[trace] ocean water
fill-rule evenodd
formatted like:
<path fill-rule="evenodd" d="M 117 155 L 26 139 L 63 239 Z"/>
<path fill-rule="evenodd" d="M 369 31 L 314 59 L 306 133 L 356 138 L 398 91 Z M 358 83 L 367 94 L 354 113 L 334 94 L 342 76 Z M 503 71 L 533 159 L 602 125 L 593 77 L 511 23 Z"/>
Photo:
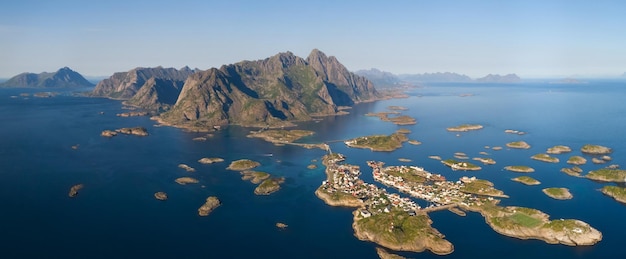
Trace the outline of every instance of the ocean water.
<path fill-rule="evenodd" d="M 158 127 L 147 117 L 120 118 L 114 115 L 124 111 L 119 101 L 80 97 L 67 93 L 52 98 L 12 97 L 24 92 L 37 92 L 31 89 L 1 89 L 0 94 L 0 215 L 1 258 L 46 257 L 93 258 L 129 257 L 237 258 L 376 258 L 375 244 L 358 240 L 353 236 L 351 209 L 327 206 L 313 194 L 325 176 L 319 159 L 325 152 L 289 146 L 278 146 L 245 136 L 250 129 L 229 126 L 204 142 L 192 141 L 203 133 L 189 133 L 172 127 Z M 373 182 L 365 160 L 380 160 L 389 165 L 405 164 L 397 158 L 411 158 L 414 164 L 452 179 L 467 175 L 489 180 L 510 196 L 500 204 L 538 208 L 552 217 L 582 219 L 603 233 L 603 240 L 594 246 L 574 247 L 547 244 L 542 241 L 510 238 L 494 232 L 477 212 L 460 217 L 447 211 L 431 213 L 433 224 L 456 248 L 447 258 L 520 258 L 539 257 L 578 258 L 624 258 L 626 253 L 621 247 L 626 227 L 626 207 L 597 191 L 606 184 L 569 176 L 559 172 L 570 155 L 580 154 L 579 148 L 588 142 L 614 148 L 612 164 L 626 164 L 626 115 L 626 82 L 594 81 L 587 84 L 569 85 L 530 83 L 509 85 L 441 84 L 411 90 L 409 98 L 359 104 L 346 115 L 326 118 L 319 122 L 300 123 L 300 128 L 314 130 L 316 134 L 301 140 L 307 142 L 342 140 L 372 134 L 389 134 L 400 128 L 410 129 L 409 138 L 424 142 L 420 146 L 407 145 L 391 153 L 348 148 L 341 142 L 331 142 L 332 150 L 347 155 L 347 162 L 362 166 L 364 181 Z M 260 170 L 287 178 L 281 190 L 269 196 L 254 196 L 255 185 L 241 180 L 239 173 L 225 170 L 229 161 L 246 158 L 261 162 Z M 464 152 L 473 158 L 481 151 L 489 152 L 498 163 L 476 172 L 456 172 L 427 157 L 434 154 L 449 159 L 456 152 Z M 402 113 L 417 118 L 418 125 L 398 126 L 363 115 L 368 112 L 385 111 L 390 104 L 410 108 Z M 521 174 L 501 170 L 505 165 L 529 165 L 537 170 L 529 175 L 543 182 L 537 186 L 526 186 L 509 180 Z M 531 160 L 531 156 L 554 145 L 569 145 L 575 152 L 558 156 L 562 162 L 554 164 Z M 99 136 L 102 130 L 144 125 L 150 133 L 149 137 L 119 136 L 110 139 Z M 547 187 L 568 187 L 574 195 L 574 199 L 561 201 L 551 199 L 540 191 Z M 197 210 L 211 194 L 217 196 L 223 203 L 207 217 L 198 217 Z M 524 140 L 533 147 L 528 150 L 486 150 L 484 146 L 501 146 L 514 140 Z M 486 126 L 482 130 L 458 134 L 447 132 L 444 128 L 465 123 L 477 123 Z M 173 181 L 180 176 L 191 176 L 200 180 L 200 184 L 181 186 Z M 223 157 L 226 162 L 204 165 L 196 161 L 203 157 Z M 412 258 L 441 258 L 425 250 L 421 253 L 399 253 Z M 79 183 L 86 185 L 74 199 L 66 197 L 70 187 Z M 166 191 L 170 199 L 163 202 L 154 199 L 153 192 Z M 526 131 L 526 136 L 504 134 L 505 128 Z M 177 167 L 182 162 L 197 169 L 191 174 Z M 580 167 L 587 171 L 607 166 L 588 163 Z M 290 225 L 285 231 L 274 226 L 277 221 Z M 320 166 L 313 170 L 305 168 L 311 162 Z M 473 96 L 459 97 L 467 92 Z"/>

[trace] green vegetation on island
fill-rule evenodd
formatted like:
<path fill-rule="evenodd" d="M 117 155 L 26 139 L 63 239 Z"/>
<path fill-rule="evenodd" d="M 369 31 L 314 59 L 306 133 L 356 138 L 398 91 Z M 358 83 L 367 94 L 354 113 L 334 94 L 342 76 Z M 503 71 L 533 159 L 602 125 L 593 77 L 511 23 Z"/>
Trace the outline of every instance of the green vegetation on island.
<path fill-rule="evenodd" d="M 531 159 L 537 160 L 545 162 L 554 163 L 558 163 L 559 161 L 559 159 L 555 157 L 552 157 L 547 154 L 540 153 L 532 156 Z"/>
<path fill-rule="evenodd" d="M 479 170 L 483 169 L 481 167 L 471 163 L 467 162 L 458 161 L 453 159 L 447 159 L 447 160 L 440 161 L 445 165 L 450 167 L 454 170 L 473 171 Z"/>
<path fill-rule="evenodd" d="M 612 152 L 612 149 L 607 147 L 598 145 L 586 144 L 581 148 L 581 152 L 588 154 L 601 155 L 603 155 L 608 154 Z"/>
<path fill-rule="evenodd" d="M 526 185 L 539 185 L 541 182 L 531 177 L 527 176 L 519 176 L 521 177 L 516 177 L 511 179 L 511 180 L 522 183 Z"/>
<path fill-rule="evenodd" d="M 626 188 L 617 186 L 604 186 L 601 190 L 602 193 L 613 198 L 617 201 L 626 204 Z"/>
<path fill-rule="evenodd" d="M 547 153 L 550 154 L 558 154 L 567 153 L 572 151 L 570 147 L 562 145 L 556 145 L 558 146 L 554 146 L 547 149 Z"/>
<path fill-rule="evenodd" d="M 519 165 L 515 165 L 511 166 L 507 166 L 503 169 L 514 172 L 527 173 L 531 173 L 535 171 L 532 167 Z"/>
<path fill-rule="evenodd" d="M 386 121 L 391 122 L 397 125 L 412 125 L 417 123 L 416 119 L 406 115 L 401 115 L 393 117 L 388 116 L 391 114 L 399 114 L 399 112 L 388 112 L 368 113 L 364 115 L 366 116 L 377 117 L 382 121 Z"/>
<path fill-rule="evenodd" d="M 405 134 L 398 133 L 394 133 L 390 135 L 374 135 L 370 136 L 360 137 L 346 141 L 345 140 L 345 144 L 350 147 L 361 148 L 365 148 L 369 149 L 373 151 L 393 151 L 397 149 L 402 147 L 402 143 L 407 141 L 408 139 Z"/>
<path fill-rule="evenodd" d="M 446 128 L 447 131 L 456 132 L 464 132 L 474 130 L 478 130 L 483 128 L 483 126 L 482 125 L 474 124 L 462 124 L 462 125 L 451 127 Z"/>
<path fill-rule="evenodd" d="M 451 254 L 454 250 L 453 245 L 448 241 L 444 239 L 444 235 L 439 232 L 431 226 L 432 221 L 427 214 L 419 214 L 411 217 L 406 211 L 396 209 L 392 209 L 389 213 L 381 213 L 365 217 L 357 210 L 353 212 L 354 218 L 353 228 L 358 239 L 374 242 L 384 247 L 398 251 L 405 251 L 420 252 L 427 249 L 436 254 L 441 255 Z"/>
<path fill-rule="evenodd" d="M 246 159 L 242 159 L 231 162 L 231 164 L 225 169 L 236 171 L 243 171 L 251 169 L 260 166 L 260 163 L 252 160 Z"/>
<path fill-rule="evenodd" d="M 405 134 L 410 134 L 411 132 L 411 130 L 405 128 L 401 128 L 395 131 L 398 133 Z"/>
<path fill-rule="evenodd" d="M 586 164 L 587 160 L 584 157 L 580 156 L 571 156 L 567 161 L 568 164 L 577 165 L 581 165 Z"/>
<path fill-rule="evenodd" d="M 508 198 L 508 196 L 504 194 L 504 192 L 495 188 L 493 183 L 489 181 L 481 179 L 475 179 L 475 177 L 469 178 L 465 177 L 460 179 L 463 183 L 463 186 L 459 190 L 463 192 L 468 193 L 487 196 L 498 197 Z"/>
<path fill-rule="evenodd" d="M 294 130 L 274 129 L 269 130 L 265 130 L 256 132 L 251 132 L 247 137 L 261 138 L 267 142 L 276 143 L 291 143 L 303 137 L 313 135 L 314 133 L 313 131 L 303 130 Z"/>
<path fill-rule="evenodd" d="M 573 196 L 569 191 L 569 189 L 565 188 L 559 188 L 554 187 L 550 188 L 546 188 L 542 189 L 542 192 L 548 196 L 555 199 L 561 200 L 565 200 L 573 198 Z"/>
<path fill-rule="evenodd" d="M 592 180 L 607 182 L 614 182 L 619 183 L 626 182 L 626 170 L 617 169 L 613 169 L 603 168 L 605 169 L 593 170 L 595 171 L 590 171 L 585 177 Z"/>
<path fill-rule="evenodd" d="M 192 184 L 194 184 L 200 182 L 196 179 L 191 177 L 181 177 L 176 179 L 175 178 L 175 182 L 181 185 Z"/>
<path fill-rule="evenodd" d="M 562 168 L 560 171 L 569 175 L 572 176 L 580 177 L 580 176 L 583 171 L 580 167 L 576 166 L 574 166 L 570 168 Z"/>
<path fill-rule="evenodd" d="M 280 177 L 276 178 L 270 178 L 266 179 L 262 182 L 255 188 L 254 193 L 257 195 L 268 195 L 279 190 L 280 188 L 280 184 L 284 183 L 285 179 L 284 177 Z"/>
<path fill-rule="evenodd" d="M 270 174 L 265 172 L 251 171 L 243 171 L 241 172 L 242 178 L 242 180 L 246 181 L 248 180 L 254 184 L 258 184 L 267 179 L 271 176 Z"/>
<path fill-rule="evenodd" d="M 524 141 L 518 141 L 514 142 L 511 142 L 506 144 L 506 146 L 510 148 L 523 149 L 529 149 L 531 146 L 527 143 Z"/>

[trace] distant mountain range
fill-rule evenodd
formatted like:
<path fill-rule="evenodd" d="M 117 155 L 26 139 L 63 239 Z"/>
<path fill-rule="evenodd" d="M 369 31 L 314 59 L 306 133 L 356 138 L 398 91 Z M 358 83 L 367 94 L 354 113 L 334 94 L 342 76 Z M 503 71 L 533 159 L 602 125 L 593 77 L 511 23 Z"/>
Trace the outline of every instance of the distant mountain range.
<path fill-rule="evenodd" d="M 64 67 L 53 73 L 44 72 L 39 74 L 31 73 L 21 73 L 0 84 L 0 87 L 12 87 L 17 88 L 21 87 L 34 88 L 57 88 L 80 87 L 90 87 L 95 85 L 86 80 L 83 76 L 67 67 Z"/>
<path fill-rule="evenodd" d="M 111 77 L 100 82 L 91 95 L 123 100 L 127 104 L 149 109 L 155 109 L 160 112 L 159 120 L 163 123 L 176 126 L 196 129 L 229 124 L 234 124 L 247 126 L 286 125 L 295 120 L 310 120 L 313 116 L 339 114 L 341 106 L 350 106 L 356 103 L 375 100 L 381 97 L 370 80 L 350 72 L 333 56 L 329 57 L 315 48 L 305 60 L 289 52 L 281 53 L 262 60 L 241 62 L 203 71 L 193 70 L 186 67 L 179 70 L 171 68 L 136 68 L 126 72 L 116 73 Z"/>
<path fill-rule="evenodd" d="M 438 82 L 470 82 L 493 83 L 511 83 L 520 82 L 521 80 L 516 74 L 510 74 L 503 76 L 490 74 L 484 77 L 473 80 L 473 79 L 466 75 L 462 74 L 447 72 L 428 73 L 418 74 L 403 74 L 397 75 L 373 68 L 368 70 L 360 70 L 355 72 L 355 73 L 368 78 L 378 87 L 388 87 L 397 85 L 408 84 L 406 83 L 414 84 Z"/>

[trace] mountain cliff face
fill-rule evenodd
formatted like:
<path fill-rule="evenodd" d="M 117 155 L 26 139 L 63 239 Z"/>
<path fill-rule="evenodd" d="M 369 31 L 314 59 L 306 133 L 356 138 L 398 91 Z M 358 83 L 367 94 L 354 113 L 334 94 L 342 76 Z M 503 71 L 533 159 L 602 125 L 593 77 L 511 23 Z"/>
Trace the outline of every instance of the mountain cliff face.
<path fill-rule="evenodd" d="M 351 73 L 333 57 L 328 57 L 319 50 L 313 50 L 306 60 L 296 56 L 292 52 L 280 53 L 264 60 L 252 61 L 244 61 L 196 73 L 188 77 L 173 108 L 159 117 L 162 122 L 185 127 L 208 127 L 216 125 L 234 124 L 250 126 L 283 125 L 292 120 L 310 120 L 311 116 L 336 114 L 339 106 L 351 105 L 358 102 L 374 100 L 380 97 L 369 80 Z"/>
<path fill-rule="evenodd" d="M 143 87 L 152 88 L 141 91 L 145 92 L 133 102 L 141 103 L 140 99 L 144 101 L 154 97 L 167 99 L 176 98 L 180 89 L 176 90 L 176 86 L 183 83 L 189 75 L 196 72 L 187 67 L 182 68 L 178 70 L 174 68 L 164 68 L 159 66 L 154 68 L 142 68 L 138 67 L 127 72 L 121 72 L 115 73 L 110 77 L 99 82 L 91 94 L 97 97 L 105 97 L 114 99 L 127 100 L 133 98 Z M 161 97 L 160 93 L 170 93 L 172 92 L 177 93 L 173 96 L 165 96 Z M 147 94 L 152 97 L 145 96 Z M 164 83 L 162 86 L 160 83 Z"/>
<path fill-rule="evenodd" d="M 83 76 L 67 67 L 64 67 L 53 73 L 49 73 L 45 72 L 37 74 L 33 73 L 23 73 L 13 77 L 7 81 L 0 84 L 0 87 L 18 87 L 41 88 L 55 88 L 78 87 L 90 87 L 94 85 L 86 80 Z"/>
<path fill-rule="evenodd" d="M 402 83 L 402 81 L 395 75 L 389 72 L 382 71 L 375 68 L 372 68 L 368 70 L 359 70 L 355 72 L 355 74 L 362 76 L 370 80 L 379 89 L 382 87 L 392 87 Z"/>

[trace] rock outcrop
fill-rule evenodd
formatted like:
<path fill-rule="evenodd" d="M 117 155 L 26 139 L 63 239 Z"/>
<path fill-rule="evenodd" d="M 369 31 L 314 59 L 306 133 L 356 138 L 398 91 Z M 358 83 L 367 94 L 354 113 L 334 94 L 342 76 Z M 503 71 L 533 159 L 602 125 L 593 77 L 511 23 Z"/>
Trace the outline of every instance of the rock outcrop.
<path fill-rule="evenodd" d="M 208 216 L 213 210 L 221 205 L 221 204 L 220 200 L 216 197 L 215 196 L 211 196 L 207 198 L 205 203 L 198 209 L 198 212 L 199 216 Z"/>
<path fill-rule="evenodd" d="M 31 73 L 23 73 L 15 76 L 5 82 L 0 83 L 0 87 L 17 87 L 40 88 L 57 88 L 80 87 L 90 87 L 94 85 L 86 80 L 83 76 L 67 67 L 64 67 L 53 73 L 44 72 L 39 74 Z"/>

